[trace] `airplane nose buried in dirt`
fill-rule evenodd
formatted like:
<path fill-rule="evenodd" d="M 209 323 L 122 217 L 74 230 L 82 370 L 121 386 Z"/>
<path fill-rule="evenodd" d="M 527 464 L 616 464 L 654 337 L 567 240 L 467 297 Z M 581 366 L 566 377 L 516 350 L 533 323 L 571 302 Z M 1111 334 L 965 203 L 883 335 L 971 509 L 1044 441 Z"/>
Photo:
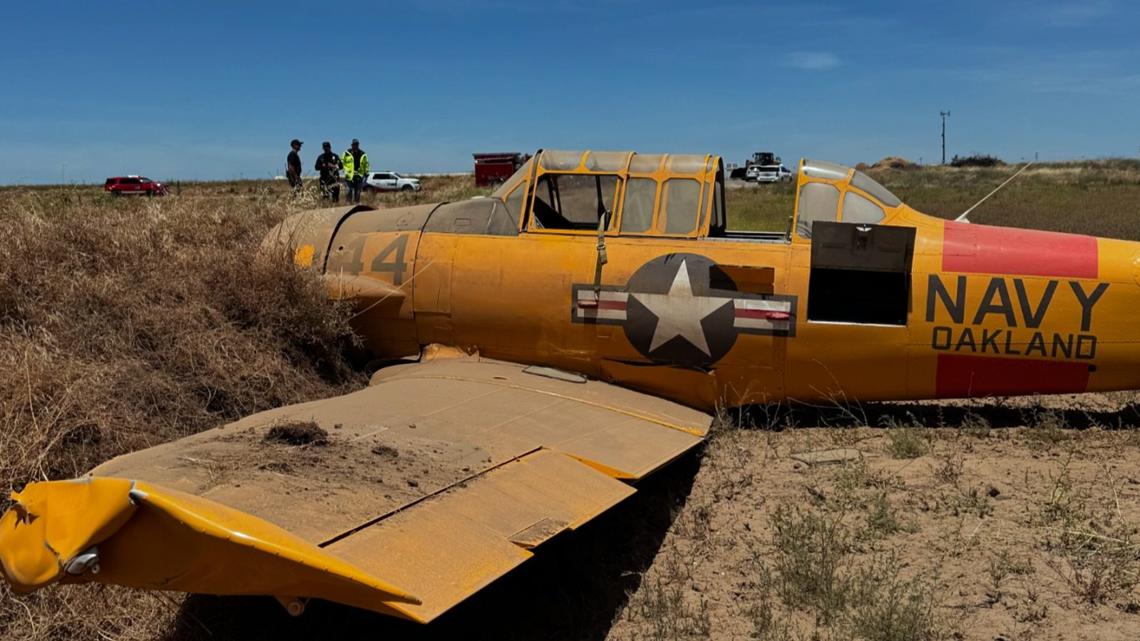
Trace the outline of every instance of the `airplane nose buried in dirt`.
<path fill-rule="evenodd" d="M 323 271 L 330 252 L 330 245 L 336 233 L 344 221 L 357 212 L 374 210 L 366 205 L 349 206 L 310 210 L 291 215 L 267 233 L 262 245 L 263 251 L 285 251 L 292 262 L 300 267 L 311 268 Z"/>

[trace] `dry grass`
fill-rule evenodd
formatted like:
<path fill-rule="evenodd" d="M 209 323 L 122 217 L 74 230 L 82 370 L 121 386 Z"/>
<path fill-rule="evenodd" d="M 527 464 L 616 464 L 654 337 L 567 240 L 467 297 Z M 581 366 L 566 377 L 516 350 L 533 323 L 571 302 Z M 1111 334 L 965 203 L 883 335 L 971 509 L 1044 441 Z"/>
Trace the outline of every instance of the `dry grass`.
<path fill-rule="evenodd" d="M 793 214 L 795 189 L 794 183 L 750 184 L 741 184 L 733 183 L 726 191 L 726 207 L 728 215 L 728 229 L 738 230 L 787 232 L 789 228 L 788 217 Z"/>
<path fill-rule="evenodd" d="M 8 241 L 0 259 L 0 335 L 6 348 L 0 355 L 0 418 L 3 436 L 0 475 L 6 490 L 28 479 L 71 477 L 114 455 L 173 438 L 270 407 L 339 392 L 361 382 L 342 349 L 351 338 L 346 311 L 327 304 L 320 285 L 311 275 L 292 269 L 286 256 L 257 252 L 263 233 L 290 210 L 283 201 L 268 195 L 216 205 L 198 203 L 193 199 L 113 200 L 76 193 L 6 191 L 0 201 L 0 234 Z"/>
<path fill-rule="evenodd" d="M 970 220 L 977 223 L 1051 230 L 1133 240 L 1140 239 L 1140 226 L 1137 219 L 1136 204 L 1140 198 L 1140 162 L 1124 160 L 1035 165 L 971 213 Z M 887 170 L 870 174 L 897 194 L 903 201 L 922 212 L 948 218 L 956 217 L 1018 170 L 1020 165 L 1006 167 L 975 169 L 932 168 L 920 171 Z"/>
<path fill-rule="evenodd" d="M 347 323 L 347 310 L 329 304 L 314 276 L 293 269 L 286 256 L 258 253 L 263 234 L 295 206 L 263 185 L 198 186 L 197 192 L 167 199 L 110 199 L 91 189 L 0 190 L 0 234 L 6 241 L 0 257 L 0 400 L 0 487 L 5 495 L 30 480 L 74 477 L 115 455 L 183 436 L 257 411 L 289 403 L 342 393 L 364 383 L 364 374 L 353 367 L 346 350 L 354 339 Z M 11 639 L 145 638 L 153 635 L 174 608 L 168 598 L 120 590 L 86 586 L 47 591 L 19 600 L 0 590 L 0 637 Z"/>

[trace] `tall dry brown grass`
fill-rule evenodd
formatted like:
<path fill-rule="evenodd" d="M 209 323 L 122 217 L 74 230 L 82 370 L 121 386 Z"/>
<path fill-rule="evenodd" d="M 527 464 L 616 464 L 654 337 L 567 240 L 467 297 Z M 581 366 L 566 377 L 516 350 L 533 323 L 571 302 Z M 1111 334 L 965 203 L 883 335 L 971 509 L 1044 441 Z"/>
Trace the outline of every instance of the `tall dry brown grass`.
<path fill-rule="evenodd" d="M 343 346 L 352 336 L 345 311 L 328 304 L 315 277 L 290 267 L 287 257 L 257 251 L 264 233 L 291 209 L 277 197 L 260 197 L 213 204 L 191 198 L 119 201 L 66 192 L 14 192 L 0 197 L 0 238 L 5 239 L 0 263 L 0 401 L 0 479 L 8 490 L 27 480 L 70 477 L 111 456 L 185 434 L 270 407 L 338 392 L 361 381 L 346 359 Z"/>
<path fill-rule="evenodd" d="M 31 480 L 70 478 L 113 456 L 182 436 L 274 406 L 338 394 L 363 384 L 365 375 L 350 363 L 349 352 L 353 339 L 345 310 L 328 303 L 315 276 L 292 268 L 287 257 L 257 251 L 267 229 L 299 206 L 282 193 L 264 186 L 203 186 L 169 199 L 112 199 L 90 189 L 0 189 L 0 405 L 0 488 L 4 496 Z M 16 598 L 0 587 L 0 639 L 151 638 L 173 614 L 171 597 L 93 586 L 77 586 Z"/>

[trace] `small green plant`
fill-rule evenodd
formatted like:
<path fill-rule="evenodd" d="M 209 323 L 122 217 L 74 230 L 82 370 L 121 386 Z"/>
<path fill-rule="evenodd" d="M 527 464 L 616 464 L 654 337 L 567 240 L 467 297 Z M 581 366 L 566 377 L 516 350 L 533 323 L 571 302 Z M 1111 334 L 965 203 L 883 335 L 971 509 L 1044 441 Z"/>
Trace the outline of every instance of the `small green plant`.
<path fill-rule="evenodd" d="M 895 459 L 913 459 L 924 455 L 928 450 L 928 443 L 921 435 L 918 429 L 910 427 L 896 427 L 888 429 L 887 434 L 888 442 L 885 447 L 886 453 Z"/>
<path fill-rule="evenodd" d="M 1047 561 L 1051 568 L 1067 582 L 1072 592 L 1086 602 L 1097 604 L 1131 593 L 1140 582 L 1140 530 L 1124 517 L 1114 499 L 1111 507 L 1106 505 L 1101 510 L 1090 506 L 1090 495 L 1073 483 L 1070 473 L 1071 453 L 1053 479 L 1046 502 L 1041 511 L 1043 523 L 1053 526 L 1045 544 L 1061 557 Z M 1115 483 L 1110 477 L 1109 482 L 1114 496 L 1120 496 Z"/>
<path fill-rule="evenodd" d="M 1058 411 L 1040 407 L 1036 407 L 1028 412 L 1026 419 L 1027 429 L 1024 431 L 1030 442 L 1044 449 L 1048 449 L 1070 439 L 1065 429 L 1066 425 L 1064 415 Z"/>
<path fill-rule="evenodd" d="M 897 512 L 892 506 L 885 492 L 878 492 L 870 502 L 870 510 L 867 516 L 866 524 L 869 532 L 881 537 L 888 536 L 902 531 L 909 532 L 916 531 L 915 525 L 900 521 Z"/>
<path fill-rule="evenodd" d="M 976 487 L 972 487 L 957 494 L 952 504 L 953 512 L 956 515 L 973 513 L 980 518 L 990 516 L 993 512 L 993 507 L 989 497 L 986 492 Z"/>
<path fill-rule="evenodd" d="M 1140 552 L 1130 539 L 1104 541 L 1087 551 L 1068 550 L 1063 557 L 1063 565 L 1054 561 L 1049 564 L 1068 584 L 1075 595 L 1088 603 L 1099 604 L 1117 597 L 1130 594 L 1140 581 Z"/>
<path fill-rule="evenodd" d="M 987 595 L 991 604 L 996 604 L 1004 597 L 1002 589 L 1003 584 L 1010 575 L 1025 575 L 1033 572 L 1033 568 L 1029 560 L 1016 560 L 1011 557 L 1006 549 L 989 557 L 987 565 L 987 574 L 990 580 L 987 590 Z"/>
<path fill-rule="evenodd" d="M 761 641 L 795 641 L 795 637 L 788 622 L 777 615 L 770 600 L 766 598 L 749 608 L 746 613 L 751 621 L 753 628 L 751 638 Z"/>
<path fill-rule="evenodd" d="M 776 591 L 788 606 L 814 611 L 820 621 L 827 623 L 834 619 L 844 607 L 847 589 L 846 583 L 840 573 L 840 569 L 851 548 L 851 536 L 838 515 L 801 509 L 784 504 L 777 507 L 771 518 L 771 524 L 774 531 L 773 543 L 776 553 L 773 562 Z"/>
<path fill-rule="evenodd" d="M 1061 464 L 1059 470 L 1055 473 L 1050 473 L 1050 486 L 1048 495 L 1040 511 L 1040 517 L 1043 524 L 1058 525 L 1065 531 L 1072 530 L 1075 524 L 1085 519 L 1085 507 L 1087 496 L 1074 486 L 1070 470 L 1072 455 L 1070 454 Z"/>
<path fill-rule="evenodd" d="M 953 452 L 940 457 L 939 456 L 938 463 L 933 472 L 936 479 L 944 483 L 957 485 L 963 473 L 964 467 L 964 457 L 959 453 Z"/>
<path fill-rule="evenodd" d="M 686 599 L 681 586 L 678 582 L 660 579 L 639 590 L 637 598 L 631 602 L 631 609 L 636 616 L 640 633 L 647 639 L 709 639 L 711 623 L 706 600 L 702 598 L 696 600 Z"/>
<path fill-rule="evenodd" d="M 872 469 L 865 459 L 860 459 L 846 463 L 836 472 L 834 479 L 835 486 L 839 493 L 847 498 L 852 503 L 861 491 L 871 489 L 882 491 L 902 488 L 904 484 L 898 476 L 879 470 Z"/>
<path fill-rule="evenodd" d="M 893 557 L 877 558 L 855 571 L 850 582 L 850 601 L 852 605 L 846 616 L 846 622 L 852 637 L 869 641 L 932 641 L 945 638 L 949 635 L 937 614 L 937 602 L 934 578 L 920 575 L 909 579 L 901 578 L 899 562 Z"/>
<path fill-rule="evenodd" d="M 963 434 L 976 438 L 988 438 L 991 434 L 991 426 L 989 421 L 979 414 L 972 412 L 967 412 L 963 417 L 959 428 Z"/>

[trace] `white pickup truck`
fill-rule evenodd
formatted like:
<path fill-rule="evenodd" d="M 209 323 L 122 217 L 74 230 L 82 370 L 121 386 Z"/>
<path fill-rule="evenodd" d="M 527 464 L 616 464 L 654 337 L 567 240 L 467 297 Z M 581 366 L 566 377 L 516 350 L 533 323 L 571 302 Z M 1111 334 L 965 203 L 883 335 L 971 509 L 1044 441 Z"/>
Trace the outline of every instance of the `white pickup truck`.
<path fill-rule="evenodd" d="M 781 164 L 776 165 L 754 165 L 748 168 L 744 179 L 761 183 L 790 182 L 794 179 L 794 175 L 788 168 Z"/>

